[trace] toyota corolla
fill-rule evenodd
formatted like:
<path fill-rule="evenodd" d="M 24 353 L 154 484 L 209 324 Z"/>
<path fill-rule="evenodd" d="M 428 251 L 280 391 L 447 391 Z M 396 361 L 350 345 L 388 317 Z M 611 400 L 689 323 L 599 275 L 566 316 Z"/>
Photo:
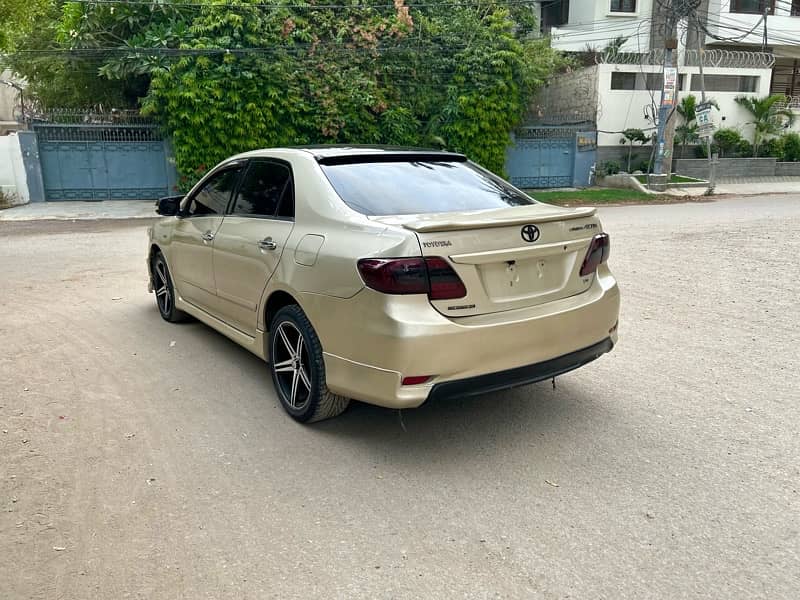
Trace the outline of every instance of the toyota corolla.
<path fill-rule="evenodd" d="M 338 416 L 352 399 L 392 408 L 414 408 L 429 400 L 474 395 L 549 379 L 579 367 L 610 351 L 617 340 L 619 290 L 607 264 L 611 243 L 592 208 L 567 209 L 540 203 L 457 153 L 383 148 L 319 147 L 260 150 L 234 156 L 213 168 L 186 196 L 160 199 L 156 209 L 164 217 L 149 230 L 148 268 L 160 315 L 170 323 L 191 316 L 222 333 L 268 362 L 277 395 L 288 414 L 301 423 Z"/>

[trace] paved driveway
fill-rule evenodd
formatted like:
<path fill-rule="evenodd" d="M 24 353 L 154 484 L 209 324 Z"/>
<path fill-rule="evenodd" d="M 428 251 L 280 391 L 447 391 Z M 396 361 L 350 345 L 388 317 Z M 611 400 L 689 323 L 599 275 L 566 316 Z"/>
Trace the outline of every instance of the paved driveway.
<path fill-rule="evenodd" d="M 800 588 L 800 288 L 800 195 L 709 203 L 602 209 L 602 217 L 612 236 L 612 265 L 624 290 L 620 345 L 613 353 L 557 381 L 473 399 L 431 405 L 402 413 L 357 404 L 340 418 L 306 428 L 293 423 L 279 408 L 264 364 L 201 324 L 170 325 L 162 322 L 144 285 L 144 222 L 0 223 L 0 599 L 169 598 L 565 598 L 592 599 L 741 598 L 796 599 Z"/>

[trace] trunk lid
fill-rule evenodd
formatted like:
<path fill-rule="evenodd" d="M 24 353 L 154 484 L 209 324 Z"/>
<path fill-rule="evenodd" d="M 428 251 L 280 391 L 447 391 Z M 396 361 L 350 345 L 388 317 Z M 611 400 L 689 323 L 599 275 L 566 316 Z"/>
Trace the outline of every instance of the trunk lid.
<path fill-rule="evenodd" d="M 384 223 L 401 226 L 414 232 L 419 240 L 422 256 L 443 256 L 461 278 L 467 290 L 466 297 L 453 300 L 435 300 L 430 303 L 442 314 L 451 317 L 485 314 L 534 306 L 582 293 L 591 285 L 593 275 L 581 276 L 579 272 L 593 236 L 602 230 L 593 208 L 569 209 L 541 204 L 471 212 L 371 217 Z"/>

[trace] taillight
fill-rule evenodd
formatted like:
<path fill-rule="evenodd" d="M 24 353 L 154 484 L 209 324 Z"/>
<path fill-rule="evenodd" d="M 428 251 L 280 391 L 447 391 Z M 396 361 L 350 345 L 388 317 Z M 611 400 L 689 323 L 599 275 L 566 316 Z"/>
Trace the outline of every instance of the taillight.
<path fill-rule="evenodd" d="M 372 289 L 387 294 L 428 294 L 431 300 L 440 300 L 462 298 L 467 294 L 464 284 L 446 260 L 440 257 L 419 258 L 379 259 L 362 259 L 358 261 L 358 269 L 366 285 Z"/>
<path fill-rule="evenodd" d="M 430 286 L 429 296 L 431 300 L 443 300 L 461 298 L 467 295 L 466 288 L 458 275 L 444 258 L 437 257 L 425 258 L 427 267 Z"/>
<path fill-rule="evenodd" d="M 362 259 L 358 261 L 358 269 L 367 286 L 379 292 L 390 294 L 425 294 L 429 293 L 429 287 L 426 267 L 422 258 L 404 258 L 400 259 Z"/>
<path fill-rule="evenodd" d="M 610 255 L 610 237 L 605 232 L 594 236 L 582 265 L 580 272 L 580 276 L 585 276 L 595 272 L 599 265 L 607 261 Z"/>

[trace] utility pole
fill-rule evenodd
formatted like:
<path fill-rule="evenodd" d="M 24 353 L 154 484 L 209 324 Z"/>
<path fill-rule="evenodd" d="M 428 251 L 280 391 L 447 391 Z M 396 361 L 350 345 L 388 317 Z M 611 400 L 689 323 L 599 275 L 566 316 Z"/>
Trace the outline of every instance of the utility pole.
<path fill-rule="evenodd" d="M 697 43 L 699 72 L 701 92 L 701 102 L 704 106 L 707 100 L 706 93 L 704 73 L 704 45 L 702 37 L 702 30 L 698 16 L 694 14 L 695 25 L 697 36 Z M 711 147 L 711 135 L 706 136 L 706 151 L 708 159 L 709 171 L 709 187 L 707 188 L 706 195 L 712 195 L 715 189 L 716 169 L 716 158 L 712 156 Z"/>
<path fill-rule="evenodd" d="M 653 172 L 660 175 L 667 174 L 671 171 L 671 152 L 667 152 L 671 140 L 668 140 L 668 122 L 674 111 L 677 100 L 678 76 L 677 69 L 673 65 L 673 52 L 677 47 L 677 17 L 674 4 L 675 0 L 665 0 L 660 6 L 666 11 L 665 18 L 665 32 L 662 95 L 658 116 L 657 145 L 655 162 Z"/>

